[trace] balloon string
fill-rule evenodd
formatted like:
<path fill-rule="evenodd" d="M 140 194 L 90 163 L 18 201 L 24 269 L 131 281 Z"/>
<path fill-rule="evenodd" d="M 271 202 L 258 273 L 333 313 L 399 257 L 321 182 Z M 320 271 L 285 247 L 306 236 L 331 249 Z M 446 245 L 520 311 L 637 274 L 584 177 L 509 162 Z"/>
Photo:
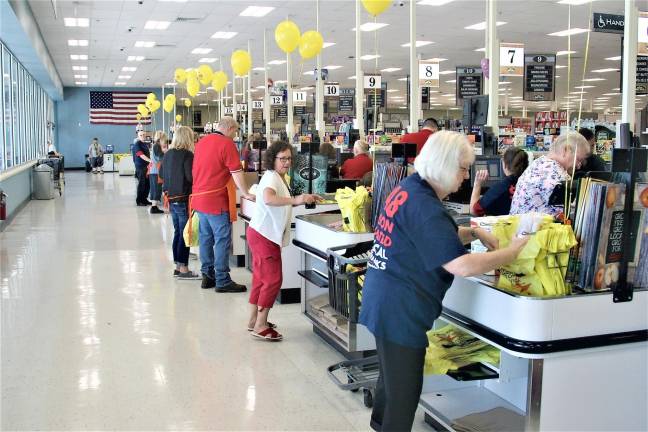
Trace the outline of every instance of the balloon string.
<path fill-rule="evenodd" d="M 373 115 L 374 137 L 374 142 L 375 140 L 376 131 L 377 125 L 377 102 L 378 88 L 377 85 L 374 89 L 374 110 Z M 375 74 L 378 75 L 378 32 L 374 30 L 374 44 L 375 66 Z M 377 15 L 374 15 L 374 24 L 377 25 Z"/>

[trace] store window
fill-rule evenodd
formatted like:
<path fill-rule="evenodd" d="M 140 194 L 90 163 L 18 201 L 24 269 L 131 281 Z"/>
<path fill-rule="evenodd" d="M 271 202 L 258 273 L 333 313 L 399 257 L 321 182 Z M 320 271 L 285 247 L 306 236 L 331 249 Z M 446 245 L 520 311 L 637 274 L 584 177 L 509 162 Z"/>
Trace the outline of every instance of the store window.
<path fill-rule="evenodd" d="M 1 73 L 0 86 L 0 110 L 4 119 L 0 127 L 0 172 L 17 165 L 45 156 L 47 152 L 47 140 L 52 139 L 51 132 L 48 128 L 48 122 L 53 122 L 54 114 L 54 103 L 40 85 L 4 45 L 0 41 L 0 69 Z"/>

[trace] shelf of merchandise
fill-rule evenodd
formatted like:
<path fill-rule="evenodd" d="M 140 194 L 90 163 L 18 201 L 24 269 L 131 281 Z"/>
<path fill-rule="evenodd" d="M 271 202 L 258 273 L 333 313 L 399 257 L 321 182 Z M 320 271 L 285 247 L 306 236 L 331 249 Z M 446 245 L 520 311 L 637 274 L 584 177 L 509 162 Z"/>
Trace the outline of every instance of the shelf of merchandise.
<path fill-rule="evenodd" d="M 554 135 L 560 133 L 560 127 L 568 124 L 567 115 L 566 111 L 545 111 L 536 113 L 534 121 L 534 126 L 533 128 L 536 134 Z M 545 132 L 549 129 L 549 133 Z"/>

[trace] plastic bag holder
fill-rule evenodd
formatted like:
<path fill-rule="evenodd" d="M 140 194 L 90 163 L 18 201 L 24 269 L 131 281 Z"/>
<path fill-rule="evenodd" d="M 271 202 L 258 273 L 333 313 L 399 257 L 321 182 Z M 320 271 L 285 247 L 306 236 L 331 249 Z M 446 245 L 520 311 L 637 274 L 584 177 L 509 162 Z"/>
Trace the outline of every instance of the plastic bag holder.
<path fill-rule="evenodd" d="M 612 172 L 620 175 L 620 180 L 626 184 L 623 225 L 623 241 L 622 256 L 619 266 L 619 281 L 612 290 L 614 303 L 633 301 L 633 285 L 627 278 L 629 259 L 629 254 L 635 239 L 631 229 L 633 225 L 633 211 L 634 191 L 640 172 L 645 172 L 648 161 L 648 149 L 632 147 L 632 134 L 627 123 L 622 123 L 620 127 L 619 142 L 619 148 L 613 149 Z"/>

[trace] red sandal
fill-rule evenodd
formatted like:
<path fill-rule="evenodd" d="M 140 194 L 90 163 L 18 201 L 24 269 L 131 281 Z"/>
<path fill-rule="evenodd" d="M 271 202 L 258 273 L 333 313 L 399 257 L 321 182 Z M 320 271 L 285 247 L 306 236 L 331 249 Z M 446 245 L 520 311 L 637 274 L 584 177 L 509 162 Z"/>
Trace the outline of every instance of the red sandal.
<path fill-rule="evenodd" d="M 268 327 L 274 329 L 278 328 L 277 327 L 277 325 L 273 323 L 269 322 L 267 322 Z M 251 332 L 255 329 L 252 327 L 248 327 L 247 331 Z"/>
<path fill-rule="evenodd" d="M 282 340 L 283 336 L 276 331 L 272 328 L 268 328 L 258 333 L 253 331 L 250 333 L 253 337 L 267 341 L 273 342 Z"/>

